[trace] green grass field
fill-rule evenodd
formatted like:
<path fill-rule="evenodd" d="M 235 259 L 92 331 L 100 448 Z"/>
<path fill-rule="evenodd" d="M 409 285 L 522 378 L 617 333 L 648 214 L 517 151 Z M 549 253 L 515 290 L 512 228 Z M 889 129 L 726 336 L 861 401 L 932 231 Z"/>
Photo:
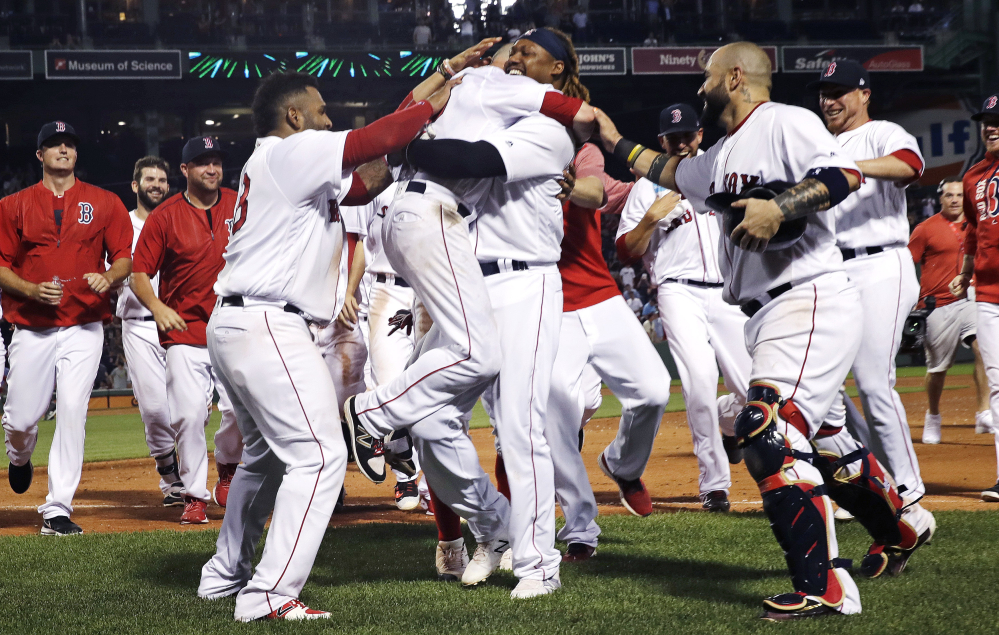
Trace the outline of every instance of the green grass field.
<path fill-rule="evenodd" d="M 145 443 L 142 422 L 137 414 L 104 414 L 99 410 L 92 410 L 88 419 L 85 452 L 85 461 L 115 460 L 144 457 L 149 454 Z M 35 466 L 47 466 L 48 453 L 55 427 L 55 421 L 41 421 L 39 425 L 39 436 L 33 460 Z M 961 377 L 950 382 L 944 389 L 951 390 L 970 387 L 971 383 L 972 364 L 955 365 L 948 374 L 953 377 Z M 593 417 L 620 417 L 622 404 L 612 395 L 605 395 L 601 407 Z M 489 426 L 489 420 L 481 404 L 477 403 L 473 411 L 470 426 L 475 429 Z M 209 451 L 214 449 L 213 436 L 219 425 L 220 415 L 215 412 L 206 430 Z M 686 410 L 682 394 L 673 393 L 666 412 L 680 412 Z M 925 373 L 925 367 L 898 368 L 898 377 L 922 377 Z M 899 393 L 923 392 L 922 386 L 897 387 Z M 0 469 L 5 469 L 9 462 L 5 454 L 0 454 Z M 851 397 L 857 396 L 856 388 L 852 386 L 846 390 Z M 679 387 L 680 381 L 674 378 L 672 384 Z"/>
<path fill-rule="evenodd" d="M 780 551 L 761 513 L 719 515 L 682 512 L 648 517 L 613 516 L 600 519 L 604 531 L 597 556 L 589 562 L 562 566 L 563 590 L 552 596 L 514 604 L 507 595 L 516 582 L 510 573 L 497 573 L 482 589 L 468 590 L 434 580 L 433 557 L 436 535 L 433 525 L 368 525 L 329 529 L 302 598 L 307 604 L 334 612 L 330 622 L 234 624 L 232 598 L 206 602 L 195 596 L 201 565 L 213 554 L 215 531 L 88 535 L 72 538 L 0 537 L 0 561 L 7 563 L 0 587 L 0 632 L 25 634 L 188 633 L 203 635 L 238 632 L 463 634 L 492 633 L 632 634 L 807 633 L 879 634 L 884 633 L 995 633 L 996 619 L 989 593 L 999 587 L 998 513 L 941 512 L 937 515 L 939 526 L 936 541 L 915 555 L 901 578 L 858 581 L 864 607 L 861 616 L 838 616 L 792 625 L 773 625 L 757 621 L 761 597 L 791 590 Z M 860 558 L 869 540 L 859 524 L 839 525 L 842 556 Z"/>

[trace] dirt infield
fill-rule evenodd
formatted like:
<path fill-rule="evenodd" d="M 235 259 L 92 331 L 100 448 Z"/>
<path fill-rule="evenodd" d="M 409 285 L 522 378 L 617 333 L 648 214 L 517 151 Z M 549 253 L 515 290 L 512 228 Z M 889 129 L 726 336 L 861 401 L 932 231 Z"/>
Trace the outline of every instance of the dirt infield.
<path fill-rule="evenodd" d="M 998 508 L 980 501 L 979 491 L 996 483 L 996 454 L 992 435 L 974 435 L 975 400 L 970 376 L 951 377 L 948 384 L 966 387 L 943 392 L 943 443 L 935 446 L 915 445 L 928 491 L 923 504 L 931 510 L 944 509 L 981 510 Z M 208 507 L 209 525 L 180 527 L 180 508 L 163 508 L 151 459 L 86 463 L 74 504 L 73 519 L 88 532 L 218 529 L 224 511 L 213 504 Z M 683 412 L 665 415 L 645 477 L 657 512 L 698 509 L 697 492 L 698 470 Z M 332 525 L 372 522 L 433 522 L 422 511 L 400 512 L 393 506 L 393 485 L 376 486 L 363 478 L 351 464 L 346 477 L 347 505 L 345 513 L 334 515 Z M 25 495 L 15 496 L 6 485 L 6 470 L 0 471 L 0 535 L 37 534 L 42 521 L 35 508 L 44 502 L 46 491 L 46 469 L 39 468 L 32 487 Z M 616 433 L 617 419 L 596 419 L 587 426 L 583 454 L 602 514 L 625 513 L 618 501 L 616 488 L 598 469 L 595 459 Z M 735 511 L 760 509 L 759 492 L 742 465 L 733 467 L 733 486 L 730 496 Z M 925 404 L 925 392 L 902 394 L 915 440 L 920 438 Z M 493 473 L 495 453 L 489 429 L 471 431 L 486 472 Z M 922 385 L 922 378 L 900 378 L 899 386 L 913 387 Z M 210 482 L 215 480 L 214 466 L 209 474 Z"/>

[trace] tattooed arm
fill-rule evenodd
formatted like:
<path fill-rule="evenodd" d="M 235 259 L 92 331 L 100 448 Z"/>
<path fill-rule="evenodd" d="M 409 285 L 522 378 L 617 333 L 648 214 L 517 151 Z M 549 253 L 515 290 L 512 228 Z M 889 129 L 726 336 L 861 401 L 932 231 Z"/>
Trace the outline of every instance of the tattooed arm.
<path fill-rule="evenodd" d="M 759 252 L 763 251 L 784 220 L 791 220 L 828 209 L 834 204 L 834 198 L 826 179 L 808 177 L 771 200 L 751 199 L 736 201 L 731 206 L 747 210 L 743 222 L 735 228 L 731 236 L 732 241 L 745 250 Z M 848 188 L 847 194 L 859 188 L 861 180 L 854 171 L 840 170 Z M 843 196 L 836 196 L 835 205 L 842 200 Z"/>

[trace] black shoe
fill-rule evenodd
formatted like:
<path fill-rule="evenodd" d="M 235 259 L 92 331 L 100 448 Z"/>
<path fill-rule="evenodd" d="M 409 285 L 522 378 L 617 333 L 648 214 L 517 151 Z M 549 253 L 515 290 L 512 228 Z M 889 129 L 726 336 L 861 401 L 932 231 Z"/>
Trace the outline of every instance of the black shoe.
<path fill-rule="evenodd" d="M 999 502 L 999 481 L 997 484 L 991 488 L 985 490 L 981 492 L 981 497 L 983 501 L 990 502 Z"/>
<path fill-rule="evenodd" d="M 344 421 L 348 427 L 349 437 L 349 445 L 352 449 L 355 457 L 355 462 L 361 474 L 376 484 L 381 484 L 386 479 L 386 465 L 383 440 L 368 433 L 361 424 L 355 410 L 355 396 L 351 396 L 346 400 L 344 408 Z"/>
<path fill-rule="evenodd" d="M 183 486 L 182 482 L 178 481 L 171 484 L 169 489 L 163 499 L 163 507 L 174 507 L 178 506 L 183 507 L 185 503 L 183 496 Z"/>
<path fill-rule="evenodd" d="M 21 494 L 27 491 L 31 484 L 33 476 L 33 466 L 30 460 L 22 466 L 17 466 L 10 464 L 8 470 L 8 478 L 10 486 L 15 494 Z"/>
<path fill-rule="evenodd" d="M 41 535 L 64 536 L 82 534 L 83 532 L 82 528 L 71 521 L 68 516 L 58 516 L 44 521 L 41 531 Z"/>
<path fill-rule="evenodd" d="M 596 554 L 596 547 L 580 543 L 570 543 L 562 557 L 562 562 L 581 562 L 589 559 Z"/>
<path fill-rule="evenodd" d="M 345 505 L 345 487 L 341 487 L 338 499 L 334 509 L 334 513 L 340 513 L 344 511 Z"/>
<path fill-rule="evenodd" d="M 743 451 L 738 445 L 736 437 L 732 436 L 722 435 L 723 446 L 728 458 L 730 464 L 734 465 L 743 461 Z"/>
<path fill-rule="evenodd" d="M 838 611 L 818 601 L 805 596 L 801 593 L 796 592 L 778 595 L 764 600 L 764 611 L 760 618 L 767 621 L 787 621 L 819 617 L 838 614 Z"/>
<path fill-rule="evenodd" d="M 580 429 L 578 437 L 578 448 L 579 452 L 581 452 L 583 448 L 584 443 L 585 435 L 584 429 Z"/>
<path fill-rule="evenodd" d="M 385 448 L 385 460 L 389 468 L 399 471 L 409 477 L 415 477 L 418 471 L 414 456 L 414 452 L 412 439 L 406 430 L 397 430 L 388 440 L 389 445 Z M 395 449 L 397 445 L 405 444 L 405 449 L 399 451 Z"/>
<path fill-rule="evenodd" d="M 702 503 L 702 509 L 711 512 L 728 512 L 730 509 L 730 504 L 725 491 L 718 490 L 709 492 L 700 496 Z"/>

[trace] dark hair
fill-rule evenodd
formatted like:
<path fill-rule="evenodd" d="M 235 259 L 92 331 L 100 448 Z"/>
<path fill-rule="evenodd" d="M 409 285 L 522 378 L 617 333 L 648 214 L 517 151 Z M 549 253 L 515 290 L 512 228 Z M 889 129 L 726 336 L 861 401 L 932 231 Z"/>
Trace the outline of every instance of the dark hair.
<path fill-rule="evenodd" d="M 943 194 L 944 186 L 949 183 L 963 183 L 963 179 L 959 176 L 954 175 L 946 177 L 940 181 L 937 190 L 938 194 Z"/>
<path fill-rule="evenodd" d="M 561 90 L 567 96 L 581 99 L 588 103 L 590 100 L 590 94 L 588 89 L 579 81 L 579 66 L 577 54 L 570 37 L 562 31 L 545 26 L 545 30 L 549 31 L 555 35 L 561 42 L 568 52 L 568 58 L 564 63 L 565 68 L 562 76 L 566 79 Z"/>
<path fill-rule="evenodd" d="M 133 174 L 133 181 L 139 182 L 141 178 L 143 169 L 150 168 L 154 168 L 162 170 L 168 177 L 170 172 L 169 164 L 162 158 L 154 156 L 144 156 L 135 163 Z"/>
<path fill-rule="evenodd" d="M 305 92 L 308 87 L 318 88 L 318 82 L 316 78 L 306 73 L 294 72 L 275 72 L 262 80 L 258 86 L 252 102 L 252 116 L 255 132 L 258 137 L 264 137 L 279 126 L 280 117 L 284 114 L 278 111 L 283 107 L 290 96 Z"/>

